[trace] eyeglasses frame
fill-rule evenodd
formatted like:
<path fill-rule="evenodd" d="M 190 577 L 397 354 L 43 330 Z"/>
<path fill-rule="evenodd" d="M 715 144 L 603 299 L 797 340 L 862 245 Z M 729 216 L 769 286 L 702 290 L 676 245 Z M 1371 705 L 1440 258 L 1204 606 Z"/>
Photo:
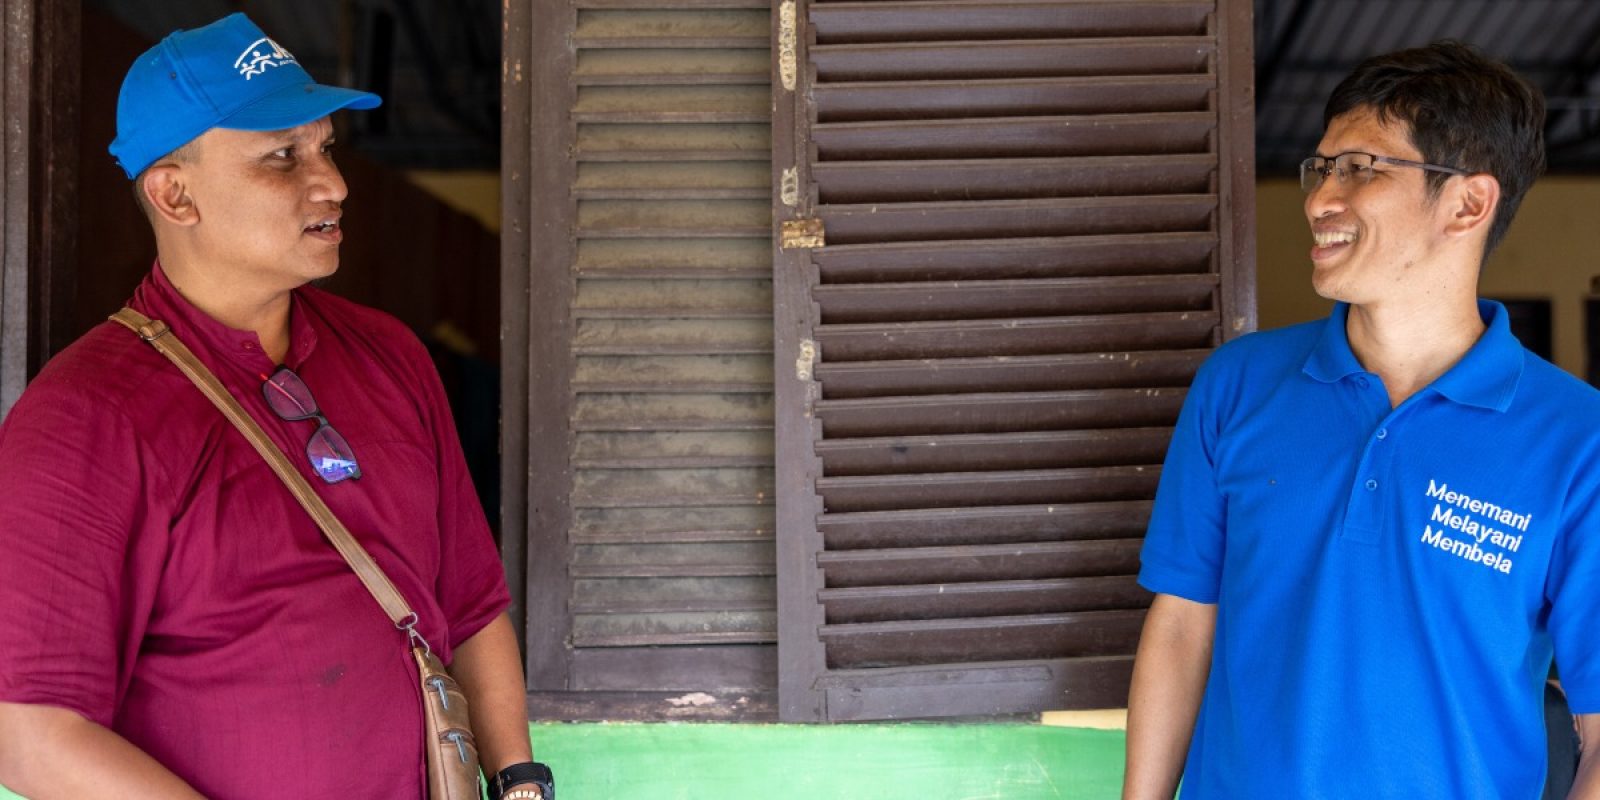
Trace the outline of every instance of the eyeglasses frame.
<path fill-rule="evenodd" d="M 1338 160 L 1350 155 L 1360 155 L 1371 158 L 1373 162 L 1399 166 L 1410 167 L 1457 176 L 1468 176 L 1470 172 L 1457 168 L 1405 159 L 1374 154 L 1362 151 L 1345 151 L 1331 157 L 1311 156 L 1300 163 L 1301 187 L 1308 194 L 1313 192 L 1323 184 L 1330 172 L 1334 173 L 1339 183 L 1343 184 L 1346 180 L 1345 172 L 1337 167 Z M 1316 184 L 1308 188 L 1305 182 L 1305 177 L 1308 170 L 1320 174 Z M 1325 167 L 1318 168 L 1311 165 L 1318 160 L 1324 161 Z"/>
<path fill-rule="evenodd" d="M 317 427 L 308 438 L 305 449 L 305 455 L 312 463 L 313 471 L 327 483 L 334 484 L 349 479 L 359 479 L 362 475 L 360 466 L 348 441 L 331 423 L 321 411 L 310 388 L 301 377 L 286 365 L 281 365 L 269 375 L 263 378 L 262 393 L 269 391 L 269 387 L 276 388 L 279 392 L 286 391 L 273 380 L 280 372 L 287 372 L 304 386 L 308 397 L 315 406 L 315 410 L 299 416 L 291 416 L 281 413 L 270 401 L 266 404 L 279 418 L 289 422 L 316 420 Z M 344 444 L 350 456 L 350 463 L 352 471 L 344 473 L 334 479 L 330 479 L 316 465 L 315 460 L 311 455 L 311 446 L 325 427 Z"/>

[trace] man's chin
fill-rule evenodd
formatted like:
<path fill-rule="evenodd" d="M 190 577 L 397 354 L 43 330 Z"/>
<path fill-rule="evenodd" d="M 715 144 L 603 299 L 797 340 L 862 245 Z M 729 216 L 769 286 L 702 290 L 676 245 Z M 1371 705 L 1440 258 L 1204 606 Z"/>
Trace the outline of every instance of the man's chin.
<path fill-rule="evenodd" d="M 337 273 L 340 264 L 336 256 L 328 263 L 319 263 L 306 272 L 306 283 L 316 285 L 323 283 Z"/>
<path fill-rule="evenodd" d="M 1328 300 L 1339 301 L 1345 299 L 1341 295 L 1341 286 L 1330 272 L 1314 266 L 1311 281 L 1311 287 L 1318 296 Z"/>

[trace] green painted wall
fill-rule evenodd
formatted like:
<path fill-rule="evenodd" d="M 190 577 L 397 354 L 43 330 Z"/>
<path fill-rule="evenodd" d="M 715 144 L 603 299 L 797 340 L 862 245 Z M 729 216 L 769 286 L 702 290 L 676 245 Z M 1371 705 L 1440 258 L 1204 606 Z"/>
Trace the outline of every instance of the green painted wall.
<path fill-rule="evenodd" d="M 1113 800 L 1119 796 L 1124 742 L 1123 732 L 1020 724 L 971 724 L 751 725 L 717 724 L 548 723 L 531 727 L 536 754 L 555 769 L 560 800 L 763 800 L 792 797 L 837 800 Z M 0 799 L 16 797 L 0 789 Z"/>

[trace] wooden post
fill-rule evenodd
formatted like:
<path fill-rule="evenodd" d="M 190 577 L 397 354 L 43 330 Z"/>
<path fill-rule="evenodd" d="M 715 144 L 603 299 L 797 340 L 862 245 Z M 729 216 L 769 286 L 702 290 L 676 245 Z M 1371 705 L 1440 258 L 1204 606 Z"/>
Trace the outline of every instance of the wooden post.
<path fill-rule="evenodd" d="M 80 7 L 80 0 L 7 0 L 0 35 L 0 99 L 0 238 L 0 417 L 14 404 L 24 385 L 52 354 L 67 346 L 74 331 L 72 315 L 76 272 Z"/>

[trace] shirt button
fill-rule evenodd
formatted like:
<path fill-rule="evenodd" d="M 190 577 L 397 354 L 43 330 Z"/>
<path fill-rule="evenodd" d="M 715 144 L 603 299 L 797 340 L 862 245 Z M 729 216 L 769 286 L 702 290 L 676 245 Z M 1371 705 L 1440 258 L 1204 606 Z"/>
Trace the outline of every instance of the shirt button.
<path fill-rule="evenodd" d="M 1354 380 L 1359 389 L 1365 389 L 1369 387 L 1369 382 L 1367 378 L 1363 377 L 1358 377 Z"/>
<path fill-rule="evenodd" d="M 1368 479 L 1365 483 L 1365 488 L 1370 491 L 1375 490 L 1378 486 L 1378 482 L 1374 479 Z"/>
<path fill-rule="evenodd" d="M 1388 434 L 1386 428 L 1381 428 L 1376 431 L 1376 438 L 1379 440 L 1387 439 L 1386 438 Z"/>

